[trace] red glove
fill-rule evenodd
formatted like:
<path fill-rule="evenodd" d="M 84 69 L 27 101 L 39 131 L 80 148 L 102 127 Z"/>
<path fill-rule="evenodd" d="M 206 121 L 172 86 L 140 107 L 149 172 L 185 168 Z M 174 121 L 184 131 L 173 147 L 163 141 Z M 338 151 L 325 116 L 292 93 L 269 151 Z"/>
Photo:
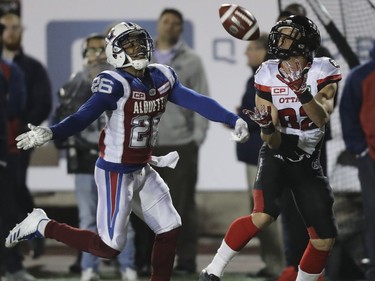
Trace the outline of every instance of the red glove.
<path fill-rule="evenodd" d="M 243 109 L 243 113 L 249 116 L 250 119 L 258 124 L 262 128 L 270 126 L 272 122 L 271 110 L 271 106 L 267 106 L 267 110 L 266 110 L 264 105 L 262 105 L 259 111 L 257 107 L 254 107 L 254 111 L 252 111 L 247 109 Z"/>
<path fill-rule="evenodd" d="M 299 97 L 307 88 L 306 82 L 307 80 L 308 72 L 311 67 L 311 62 L 308 62 L 304 68 L 302 70 L 301 64 L 299 60 L 294 61 L 296 65 L 296 69 L 293 69 L 293 68 L 289 62 L 285 62 L 286 64 L 286 71 L 285 69 L 281 67 L 278 71 L 282 74 L 277 74 L 276 77 L 290 88 Z"/>

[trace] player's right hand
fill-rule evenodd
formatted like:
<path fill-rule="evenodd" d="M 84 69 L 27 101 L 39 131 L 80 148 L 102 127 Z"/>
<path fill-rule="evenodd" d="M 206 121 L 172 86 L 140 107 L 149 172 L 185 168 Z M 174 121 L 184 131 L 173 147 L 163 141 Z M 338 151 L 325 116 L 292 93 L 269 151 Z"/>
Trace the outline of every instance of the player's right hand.
<path fill-rule="evenodd" d="M 306 85 L 308 73 L 311 67 L 311 62 L 308 62 L 303 68 L 300 61 L 296 59 L 295 62 L 295 66 L 288 62 L 289 61 L 284 61 L 282 65 L 284 67 L 280 67 L 279 72 L 282 74 L 277 74 L 276 77 L 285 84 L 298 96 L 304 92 L 307 88 L 307 83 Z"/>
<path fill-rule="evenodd" d="M 272 121 L 271 110 L 271 106 L 267 106 L 267 110 L 266 111 L 265 105 L 261 105 L 261 107 L 259 111 L 257 107 L 254 107 L 254 111 L 249 110 L 247 109 L 243 109 L 243 113 L 248 116 L 249 116 L 250 119 L 255 122 L 262 128 L 266 128 L 271 125 Z"/>
<path fill-rule="evenodd" d="M 20 149 L 27 150 L 34 147 L 39 147 L 51 140 L 53 136 L 53 134 L 50 128 L 41 126 L 35 126 L 31 124 L 28 124 L 28 128 L 31 130 L 16 137 L 17 144 L 17 148 Z"/>

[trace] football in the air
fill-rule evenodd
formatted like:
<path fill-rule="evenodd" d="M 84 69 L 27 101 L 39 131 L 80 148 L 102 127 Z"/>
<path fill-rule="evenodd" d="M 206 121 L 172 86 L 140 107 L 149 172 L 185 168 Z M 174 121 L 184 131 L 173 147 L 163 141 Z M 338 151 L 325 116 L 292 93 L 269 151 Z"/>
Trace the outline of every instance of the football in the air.
<path fill-rule="evenodd" d="M 219 9 L 219 13 L 222 25 L 227 32 L 234 37 L 239 39 L 249 41 L 258 39 L 260 35 L 260 32 L 257 20 L 249 11 L 242 7 L 235 4 L 222 4 Z"/>

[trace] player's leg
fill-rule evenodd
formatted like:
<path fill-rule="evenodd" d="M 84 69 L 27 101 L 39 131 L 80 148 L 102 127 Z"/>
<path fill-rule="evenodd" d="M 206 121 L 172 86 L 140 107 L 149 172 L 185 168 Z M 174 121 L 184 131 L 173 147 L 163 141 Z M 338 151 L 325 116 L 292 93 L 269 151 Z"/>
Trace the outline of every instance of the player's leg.
<path fill-rule="evenodd" d="M 120 268 L 120 272 L 123 280 L 137 280 L 137 273 L 135 270 L 135 260 L 134 231 L 130 222 L 131 204 L 134 194 L 134 190 L 139 188 L 139 182 L 136 175 L 142 173 L 142 169 L 138 171 L 128 174 L 124 174 L 105 171 L 105 183 L 100 183 L 98 188 L 97 223 L 98 232 L 103 241 L 114 249 L 121 251 L 117 257 Z M 98 178 L 97 181 L 103 180 Z M 98 169 L 98 175 L 100 174 Z"/>
<path fill-rule="evenodd" d="M 333 197 L 331 188 L 326 177 L 324 177 L 320 166 L 317 161 L 305 159 L 303 165 L 297 166 L 292 173 L 295 175 L 294 180 L 295 184 L 293 190 L 293 194 L 298 207 L 307 227 L 310 239 L 299 265 L 299 269 L 297 277 L 297 281 L 313 281 L 317 280 L 324 269 L 331 249 L 333 245 L 337 232 L 334 216 L 332 208 L 333 204 Z"/>
<path fill-rule="evenodd" d="M 260 153 L 260 158 L 258 168 L 258 176 L 254 186 L 253 196 L 254 198 L 254 208 L 251 215 L 241 217 L 232 222 L 228 229 L 220 247 L 210 264 L 201 272 L 200 277 L 201 281 L 219 280 L 223 273 L 225 268 L 229 263 L 250 240 L 259 233 L 260 230 L 265 228 L 277 218 L 280 212 L 280 207 L 277 203 L 282 191 L 282 187 L 281 178 L 283 161 L 274 157 L 274 153 L 267 146 L 262 146 Z"/>
<path fill-rule="evenodd" d="M 281 218 L 283 235 L 284 245 L 284 250 L 286 261 L 286 266 L 279 276 L 277 281 L 291 281 L 296 279 L 299 264 L 307 245 L 309 241 L 309 237 L 303 220 L 294 202 L 294 198 L 289 189 L 286 189 L 283 194 L 281 206 Z"/>
<path fill-rule="evenodd" d="M 196 273 L 196 260 L 198 244 L 198 218 L 195 199 L 196 191 L 196 186 L 198 170 L 198 147 L 194 141 L 183 145 L 175 146 L 162 146 L 153 151 L 156 156 L 165 155 L 174 150 L 176 150 L 180 156 L 178 164 L 174 169 L 154 168 L 168 184 L 173 203 L 183 222 L 177 244 L 176 254 L 177 260 L 174 270 L 174 274 L 178 275 Z"/>
<path fill-rule="evenodd" d="M 140 189 L 134 191 L 134 195 L 132 203 L 132 208 L 135 214 L 143 220 L 156 234 L 151 259 L 152 270 L 151 281 L 169 281 L 171 276 L 174 262 L 178 233 L 181 226 L 181 219 L 173 205 L 168 187 L 157 172 L 148 165 L 136 177 Z"/>
<path fill-rule="evenodd" d="M 119 251 L 110 247 L 102 241 L 97 233 L 90 231 L 72 227 L 66 224 L 58 222 L 47 217 L 46 213 L 41 209 L 34 209 L 25 219 L 10 231 L 5 243 L 6 247 L 12 247 L 21 241 L 45 237 L 61 242 L 77 250 L 89 252 L 100 257 L 112 259 L 118 255 Z"/>
<path fill-rule="evenodd" d="M 11 230 L 6 240 L 6 247 L 14 247 L 20 241 L 43 237 L 54 239 L 78 250 L 88 252 L 100 257 L 112 259 L 117 256 L 121 247 L 119 247 L 118 242 L 124 243 L 125 237 L 117 241 L 115 246 L 108 238 L 105 243 L 97 233 L 87 230 L 83 230 L 49 219 L 42 209 L 34 209 L 21 223 Z M 95 172 L 95 179 L 98 186 L 99 194 L 99 202 L 111 202 L 110 198 L 110 186 L 105 184 L 111 182 L 113 183 L 116 179 L 115 175 L 105 171 L 96 167 Z M 113 232 L 113 225 L 114 221 L 110 221 L 109 226 Z M 100 213 L 108 213 L 107 208 L 100 210 Z M 105 197 L 100 200 L 100 196 L 104 196 Z M 119 177 L 122 175 L 118 175 L 117 180 L 119 180 Z M 117 189 L 112 190 L 117 192 Z"/>
<path fill-rule="evenodd" d="M 283 244 L 281 226 L 280 220 L 277 220 L 266 228 L 261 231 L 257 236 L 260 242 L 260 254 L 263 262 L 266 266 L 256 273 L 256 277 L 274 277 L 278 275 L 281 271 L 285 263 L 284 259 Z M 253 210 L 254 206 L 253 201 L 253 188 L 256 177 L 257 171 L 257 166 L 248 164 L 246 167 L 247 180 L 249 188 L 250 200 L 250 210 Z"/>

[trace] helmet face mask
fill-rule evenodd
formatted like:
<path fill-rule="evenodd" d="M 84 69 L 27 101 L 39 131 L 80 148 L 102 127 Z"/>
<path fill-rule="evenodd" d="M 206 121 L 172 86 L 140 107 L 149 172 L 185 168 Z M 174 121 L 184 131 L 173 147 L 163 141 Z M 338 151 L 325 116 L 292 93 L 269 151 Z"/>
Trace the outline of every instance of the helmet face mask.
<path fill-rule="evenodd" d="M 138 25 L 130 22 L 123 22 L 113 27 L 106 38 L 106 49 L 107 61 L 116 68 L 134 67 L 135 69 L 140 70 L 146 68 L 151 58 L 151 54 L 154 49 L 153 44 L 153 40 L 147 31 Z"/>
<path fill-rule="evenodd" d="M 292 56 L 303 56 L 311 62 L 315 56 L 316 52 L 320 45 L 320 34 L 318 28 L 312 21 L 305 17 L 301 16 L 291 16 L 277 23 L 271 30 L 269 37 L 268 48 L 268 52 L 276 57 L 276 58 L 284 60 L 288 59 Z"/>

